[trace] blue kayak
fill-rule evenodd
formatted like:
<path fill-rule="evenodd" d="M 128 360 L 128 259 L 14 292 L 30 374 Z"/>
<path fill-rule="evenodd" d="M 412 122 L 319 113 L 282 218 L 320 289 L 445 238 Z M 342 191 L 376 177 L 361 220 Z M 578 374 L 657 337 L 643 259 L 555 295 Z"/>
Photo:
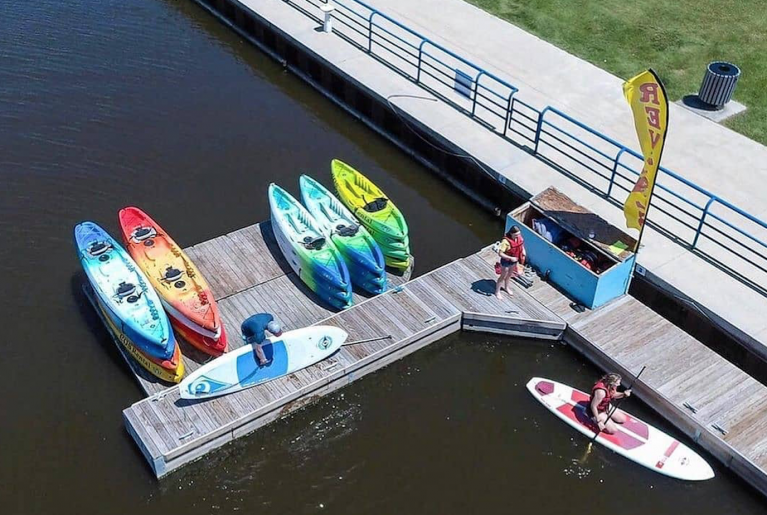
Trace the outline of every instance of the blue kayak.
<path fill-rule="evenodd" d="M 162 360 L 167 360 L 173 357 L 176 347 L 176 341 L 158 296 L 143 273 L 123 248 L 105 231 L 95 223 L 87 221 L 79 224 L 74 229 L 75 241 L 82 266 L 104 311 L 115 327 L 123 332 L 133 345 L 150 356 Z"/>

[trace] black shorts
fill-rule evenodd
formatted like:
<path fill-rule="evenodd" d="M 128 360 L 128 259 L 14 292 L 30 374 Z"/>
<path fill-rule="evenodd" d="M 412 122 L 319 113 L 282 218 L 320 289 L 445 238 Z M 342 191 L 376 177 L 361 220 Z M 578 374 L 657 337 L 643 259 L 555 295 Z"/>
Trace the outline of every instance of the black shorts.
<path fill-rule="evenodd" d="M 515 263 L 513 260 L 504 258 L 501 258 L 500 262 L 501 266 L 501 267 L 506 268 L 513 266 Z"/>

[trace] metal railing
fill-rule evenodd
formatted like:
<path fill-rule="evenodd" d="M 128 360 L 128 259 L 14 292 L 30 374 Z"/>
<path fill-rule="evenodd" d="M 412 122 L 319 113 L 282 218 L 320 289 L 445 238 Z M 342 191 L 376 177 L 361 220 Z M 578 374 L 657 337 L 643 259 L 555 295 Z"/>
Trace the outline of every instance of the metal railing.
<path fill-rule="evenodd" d="M 767 233 L 767 223 L 750 214 L 665 167 L 660 167 L 649 220 L 652 224 L 653 213 L 661 212 L 668 217 L 661 223 L 654 223 L 655 228 L 677 242 L 711 259 L 716 259 L 718 265 L 738 275 L 764 293 L 764 285 L 732 266 L 739 262 L 747 265 L 757 272 L 767 273 L 767 244 L 764 237 Z M 533 153 L 606 198 L 621 206 L 636 182 L 644 161 L 642 155 L 552 106 L 541 110 L 534 140 Z M 721 251 L 736 258 L 734 263 L 728 263 Z M 715 257 L 707 244 L 712 244 L 720 251 Z"/>
<path fill-rule="evenodd" d="M 334 33 L 385 64 L 409 80 L 503 136 L 507 134 L 515 94 L 518 90 L 515 86 L 439 44 L 423 36 L 387 15 L 358 0 L 333 0 Z M 318 8 L 325 3 L 319 0 L 305 0 L 305 2 Z"/>
<path fill-rule="evenodd" d="M 521 147 L 585 187 L 620 206 L 635 183 L 643 164 L 643 158 L 640 154 L 550 105 L 540 110 L 515 97 L 518 89 L 510 83 L 359 0 L 333 0 L 333 32 L 403 76 L 514 144 Z M 767 289 L 761 282 L 761 275 L 767 272 L 767 223 L 668 169 L 661 166 L 648 223 L 674 241 L 734 275 L 761 293 L 767 294 Z M 321 0 L 285 0 L 321 22 L 320 17 L 297 5 L 307 4 L 318 9 L 326 3 Z M 660 219 L 659 212 L 668 217 Z"/>

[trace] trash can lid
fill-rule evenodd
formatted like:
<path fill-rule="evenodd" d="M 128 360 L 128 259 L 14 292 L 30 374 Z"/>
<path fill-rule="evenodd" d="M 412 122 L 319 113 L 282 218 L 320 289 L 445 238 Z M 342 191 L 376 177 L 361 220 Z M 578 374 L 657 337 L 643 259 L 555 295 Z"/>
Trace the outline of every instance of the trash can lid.
<path fill-rule="evenodd" d="M 709 63 L 708 68 L 710 72 L 718 75 L 727 76 L 740 76 L 740 69 L 735 65 L 731 63 L 725 62 L 720 62 L 718 61 Z"/>

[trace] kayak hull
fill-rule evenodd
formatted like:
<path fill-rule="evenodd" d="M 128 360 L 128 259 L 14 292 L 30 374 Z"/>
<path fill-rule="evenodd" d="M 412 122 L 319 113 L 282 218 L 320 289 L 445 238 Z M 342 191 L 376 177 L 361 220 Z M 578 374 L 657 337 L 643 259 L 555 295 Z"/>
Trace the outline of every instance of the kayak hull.
<path fill-rule="evenodd" d="M 226 350 L 226 339 L 220 340 L 223 327 L 214 297 L 207 283 L 195 265 L 169 235 L 148 215 L 137 207 L 128 207 L 120 210 L 119 217 L 123 239 L 131 256 L 146 275 L 159 296 L 177 332 L 182 333 L 187 340 L 200 350 L 212 355 L 219 355 Z"/>
<path fill-rule="evenodd" d="M 228 343 L 227 334 L 225 329 L 222 324 L 219 339 L 214 339 L 191 329 L 185 324 L 170 316 L 169 318 L 174 331 L 178 336 L 201 352 L 208 354 L 215 357 L 219 356 L 227 351 Z"/>
<path fill-rule="evenodd" d="M 409 261 L 410 249 L 408 234 L 409 230 L 404 217 L 395 205 L 376 185 L 355 169 L 339 160 L 333 160 L 331 164 L 331 170 L 336 191 L 341 202 L 356 216 L 379 246 L 388 263 L 397 264 L 396 268 L 407 268 L 400 265 Z M 383 205 L 379 208 L 365 208 L 380 201 Z"/>
<path fill-rule="evenodd" d="M 169 359 L 175 354 L 176 342 L 167 317 L 157 294 L 151 287 L 147 278 L 125 250 L 99 226 L 92 222 L 82 222 L 75 227 L 75 238 L 79 258 L 97 299 L 103 307 L 105 316 L 117 328 L 128 337 L 132 344 L 148 355 L 161 360 Z"/>
<path fill-rule="evenodd" d="M 304 205 L 317 222 L 318 226 L 326 238 L 330 238 L 343 258 L 347 266 L 352 283 L 371 294 L 380 294 L 386 290 L 386 277 L 384 257 L 377 243 L 363 226 L 359 225 L 353 214 L 331 193 L 311 177 L 302 174 L 300 181 L 301 195 Z"/>
<path fill-rule="evenodd" d="M 409 256 L 406 260 L 402 260 L 387 256 L 385 256 L 385 262 L 388 267 L 399 270 L 406 270 L 410 266 L 411 262 L 411 258 Z"/>
<path fill-rule="evenodd" d="M 159 359 L 143 352 L 139 347 L 132 342 L 128 336 L 117 328 L 107 314 L 103 305 L 97 300 L 96 301 L 101 317 L 111 334 L 140 366 L 156 377 L 166 382 L 173 383 L 179 383 L 184 376 L 185 370 L 179 346 L 175 346 L 174 354 L 168 359 Z"/>
<path fill-rule="evenodd" d="M 274 235 L 280 249 L 291 267 L 304 284 L 326 303 L 337 309 L 347 309 L 352 303 L 352 284 L 348 269 L 340 253 L 331 240 L 325 238 L 316 221 L 306 209 L 291 195 L 275 184 L 271 184 L 268 191 L 271 214 L 271 223 Z M 317 248 L 306 245 L 310 242 L 320 242 Z"/>

